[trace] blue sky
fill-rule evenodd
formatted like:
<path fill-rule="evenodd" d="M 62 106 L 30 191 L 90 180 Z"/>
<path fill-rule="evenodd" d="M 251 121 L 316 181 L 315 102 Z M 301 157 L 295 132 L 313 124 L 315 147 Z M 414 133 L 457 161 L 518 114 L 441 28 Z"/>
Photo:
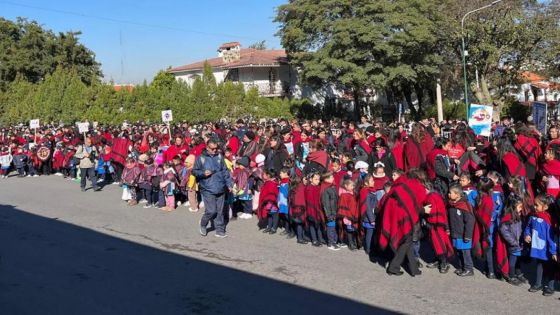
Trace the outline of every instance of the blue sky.
<path fill-rule="evenodd" d="M 65 0 L 0 0 L 0 16 L 12 20 L 19 16 L 38 21 L 46 28 L 56 32 L 65 31 L 82 31 L 81 42 L 95 52 L 97 61 L 102 64 L 102 70 L 107 81 L 112 79 L 117 83 L 140 83 L 145 79 L 150 81 L 158 70 L 171 66 L 176 66 L 217 56 L 216 50 L 222 42 L 239 41 L 245 47 L 256 41 L 265 40 L 269 48 L 281 48 L 278 38 L 274 36 L 278 26 L 273 22 L 276 7 L 287 0 L 118 0 L 73 1 Z M 115 22 L 110 20 L 127 21 L 132 23 Z"/>

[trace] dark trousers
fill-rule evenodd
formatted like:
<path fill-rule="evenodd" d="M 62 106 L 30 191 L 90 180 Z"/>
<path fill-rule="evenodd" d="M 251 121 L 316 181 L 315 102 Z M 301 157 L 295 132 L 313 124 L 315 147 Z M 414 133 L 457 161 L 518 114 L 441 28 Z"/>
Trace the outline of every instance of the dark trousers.
<path fill-rule="evenodd" d="M 535 258 L 536 264 L 536 277 L 535 286 L 540 287 L 543 283 L 550 288 L 554 289 L 554 274 L 553 276 L 554 271 L 553 266 L 551 262 Z"/>
<path fill-rule="evenodd" d="M 269 213 L 268 216 L 267 229 L 272 230 L 277 230 L 279 221 L 279 213 L 277 212 L 273 212 L 275 213 Z"/>
<path fill-rule="evenodd" d="M 417 261 L 414 254 L 413 244 L 412 237 L 409 235 L 404 238 L 401 243 L 389 265 L 387 270 L 390 272 L 396 273 L 400 271 L 400 268 L 406 258 L 408 261 L 408 266 L 411 273 L 415 274 L 419 272 Z"/>
<path fill-rule="evenodd" d="M 22 167 L 18 167 L 17 169 L 16 167 L 18 174 L 18 176 L 24 176 L 25 174 L 25 169 Z"/>
<path fill-rule="evenodd" d="M 372 228 L 365 228 L 364 247 L 364 249 L 367 254 L 371 254 L 372 248 L 373 237 L 374 233 L 374 229 Z"/>
<path fill-rule="evenodd" d="M 463 270 L 468 271 L 472 271 L 474 267 L 472 258 L 471 253 L 471 249 L 468 249 L 464 250 L 457 250 L 457 254 L 459 258 L 460 268 Z"/>
<path fill-rule="evenodd" d="M 303 224 L 300 224 L 296 223 L 296 232 L 297 240 L 299 241 L 303 241 L 304 239 L 304 231 Z"/>
<path fill-rule="evenodd" d="M 150 187 L 152 188 L 142 190 L 144 191 L 144 196 L 148 202 L 147 204 L 150 205 L 155 205 L 158 203 L 159 197 L 159 189 L 155 189 L 154 187 Z"/>
<path fill-rule="evenodd" d="M 494 273 L 494 265 L 493 252 L 493 248 L 489 247 L 487 250 L 486 255 L 486 265 L 488 273 Z"/>
<path fill-rule="evenodd" d="M 86 185 L 86 177 L 89 178 L 92 183 L 92 186 L 94 189 L 97 188 L 97 179 L 95 173 L 95 169 L 93 168 L 80 168 L 81 183 L 80 185 L 82 189 L 85 189 Z"/>
<path fill-rule="evenodd" d="M 334 226 L 327 226 L 327 234 L 328 244 L 329 246 L 334 245 L 338 242 L 337 232 L 336 231 L 336 227 Z"/>
<path fill-rule="evenodd" d="M 225 193 L 217 194 L 213 194 L 202 191 L 202 197 L 205 207 L 205 211 L 202 217 L 201 222 L 201 226 L 206 227 L 212 219 L 217 233 L 225 233 L 225 227 L 224 209 Z"/>
<path fill-rule="evenodd" d="M 319 241 L 319 242 L 323 243 L 324 241 L 322 229 L 322 225 L 315 222 L 310 222 L 309 226 L 311 237 L 313 242 Z"/>
<path fill-rule="evenodd" d="M 519 257 L 510 253 L 508 258 L 509 264 L 509 275 L 510 277 L 514 277 L 521 274 L 521 270 L 519 266 Z"/>

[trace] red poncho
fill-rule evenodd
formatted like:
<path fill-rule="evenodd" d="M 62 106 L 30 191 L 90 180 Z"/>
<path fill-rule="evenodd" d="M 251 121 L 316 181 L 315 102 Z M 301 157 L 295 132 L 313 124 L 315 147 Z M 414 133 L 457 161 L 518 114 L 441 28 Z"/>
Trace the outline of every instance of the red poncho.
<path fill-rule="evenodd" d="M 537 140 L 532 137 L 528 137 L 524 135 L 518 135 L 517 140 L 515 144 L 515 148 L 517 149 L 520 154 L 526 161 L 528 163 L 532 165 L 536 168 L 538 165 L 537 161 L 542 152 Z"/>
<path fill-rule="evenodd" d="M 341 219 L 346 218 L 350 220 L 354 229 L 358 229 L 359 215 L 358 205 L 356 199 L 353 193 L 346 191 L 339 196 L 338 209 L 337 213 L 337 217 Z"/>
<path fill-rule="evenodd" d="M 425 163 L 427 154 L 434 148 L 434 143 L 430 135 L 426 133 L 423 140 L 419 143 L 412 137 L 408 138 L 404 148 L 404 152 L 405 170 L 422 167 Z"/>
<path fill-rule="evenodd" d="M 279 190 L 277 182 L 273 180 L 267 180 L 262 186 L 260 191 L 258 212 L 257 213 L 259 219 L 263 219 L 267 217 L 270 210 L 274 208 L 277 209 L 277 205 Z"/>
<path fill-rule="evenodd" d="M 370 193 L 374 193 L 378 190 L 373 187 L 362 187 L 359 193 L 359 212 L 361 217 L 365 216 L 368 209 L 368 197 Z"/>
<path fill-rule="evenodd" d="M 476 256 L 481 258 L 484 257 L 489 245 L 489 234 L 493 209 L 493 200 L 490 194 L 482 197 L 479 204 L 476 208 L 474 212 L 475 218 L 476 218 L 473 235 L 473 251 Z"/>
<path fill-rule="evenodd" d="M 419 214 L 422 210 L 422 206 L 426 198 L 426 191 L 424 187 L 418 180 L 405 178 L 402 182 L 394 185 L 387 195 L 387 197 L 384 201 L 380 236 L 379 243 L 381 250 L 390 247 L 394 252 L 398 249 L 404 237 L 412 234 L 414 225 L 418 223 L 419 218 Z"/>
<path fill-rule="evenodd" d="M 437 156 L 447 156 L 448 152 L 442 149 L 436 149 L 438 148 L 431 150 L 428 154 L 426 158 L 426 170 L 427 174 L 432 181 L 436 179 L 435 164 Z"/>
<path fill-rule="evenodd" d="M 449 236 L 447 233 L 449 230 L 447 210 L 444 201 L 440 195 L 436 192 L 432 192 L 427 195 L 426 204 L 433 205 L 430 214 L 428 214 L 427 221 L 430 225 L 430 240 L 436 256 L 442 256 L 451 257 L 453 254 L 453 247 Z"/>
<path fill-rule="evenodd" d="M 125 163 L 126 158 L 128 154 L 128 149 L 131 144 L 131 141 L 127 139 L 123 138 L 116 138 L 118 139 L 113 139 L 112 148 L 111 152 L 112 160 L 122 165 L 126 164 Z"/>
<path fill-rule="evenodd" d="M 509 273 L 509 263 L 507 247 L 507 243 L 499 231 L 496 236 L 495 244 L 496 254 L 496 260 L 498 268 L 501 274 L 507 276 Z M 504 224 L 509 223 L 512 219 L 511 213 L 508 213 L 501 218 L 500 224 Z"/>
<path fill-rule="evenodd" d="M 320 195 L 320 186 L 311 185 L 307 185 L 305 191 L 306 208 L 307 218 L 317 223 L 323 223 L 325 220 L 324 214 L 321 208 Z"/>
<path fill-rule="evenodd" d="M 290 192 L 289 197 L 290 203 L 289 212 L 291 220 L 299 221 L 299 223 L 306 223 L 306 206 L 305 191 L 306 186 L 300 183 L 294 190 Z"/>
<path fill-rule="evenodd" d="M 403 157 L 404 151 L 404 146 L 402 142 L 401 141 L 397 141 L 394 146 L 392 150 L 392 153 L 395 159 L 395 161 L 397 169 L 405 170 L 404 169 L 404 161 Z"/>

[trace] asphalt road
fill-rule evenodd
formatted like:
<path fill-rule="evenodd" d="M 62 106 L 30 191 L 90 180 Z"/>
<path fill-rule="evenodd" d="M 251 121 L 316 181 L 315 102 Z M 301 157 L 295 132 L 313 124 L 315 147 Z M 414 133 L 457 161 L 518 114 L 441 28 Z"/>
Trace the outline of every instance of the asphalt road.
<path fill-rule="evenodd" d="M 425 270 L 422 276 L 412 278 L 406 274 L 400 277 L 388 276 L 381 265 L 369 262 L 364 253 L 345 250 L 333 252 L 326 249 L 300 245 L 279 235 L 264 235 L 257 230 L 255 219 L 232 221 L 228 226 L 228 239 L 217 239 L 212 232 L 206 237 L 200 237 L 197 228 L 201 213 L 189 213 L 183 206 L 171 213 L 139 207 L 129 207 L 120 200 L 121 192 L 119 186 L 108 186 L 101 192 L 81 192 L 77 183 L 51 176 L 35 178 L 12 178 L 0 180 L 0 314 L 309 314 L 408 313 L 477 314 L 486 313 L 555 314 L 560 310 L 559 292 L 551 298 L 527 291 L 528 285 L 517 287 L 495 280 L 488 280 L 478 271 L 474 278 L 461 279 L 451 272 L 443 276 L 435 270 Z"/>

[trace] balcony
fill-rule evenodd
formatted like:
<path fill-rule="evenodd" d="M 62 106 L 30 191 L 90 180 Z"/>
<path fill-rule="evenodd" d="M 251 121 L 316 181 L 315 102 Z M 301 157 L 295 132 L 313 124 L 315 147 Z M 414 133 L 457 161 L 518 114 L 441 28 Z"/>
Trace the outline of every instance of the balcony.
<path fill-rule="evenodd" d="M 274 82 L 270 81 L 243 82 L 246 91 L 251 88 L 256 87 L 260 96 L 267 97 L 281 97 L 289 95 L 289 86 L 287 82 L 281 81 L 279 80 Z"/>

